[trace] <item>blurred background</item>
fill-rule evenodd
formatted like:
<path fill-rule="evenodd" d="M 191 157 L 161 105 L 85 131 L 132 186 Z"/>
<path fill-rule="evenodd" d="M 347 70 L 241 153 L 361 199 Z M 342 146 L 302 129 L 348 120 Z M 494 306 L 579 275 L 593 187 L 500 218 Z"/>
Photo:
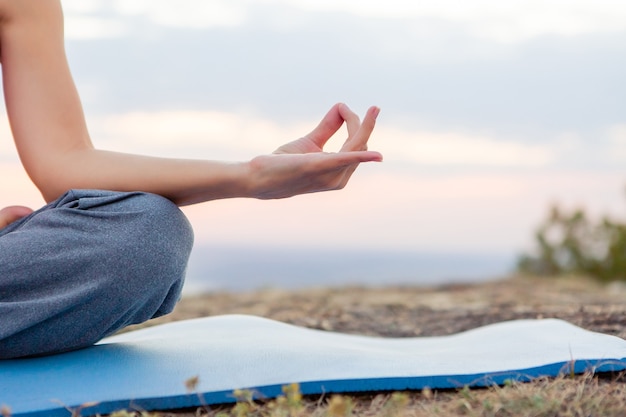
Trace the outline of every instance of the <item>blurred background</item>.
<path fill-rule="evenodd" d="M 184 209 L 196 231 L 196 244 L 189 269 L 188 292 L 216 289 L 244 290 L 270 286 L 291 288 L 323 285 L 416 283 L 425 284 L 483 280 L 503 277 L 514 268 L 517 255 L 533 246 L 533 232 L 553 202 L 566 207 L 582 207 L 592 216 L 624 214 L 626 151 L 626 2 L 602 0 L 538 1 L 456 0 L 388 1 L 308 0 L 65 0 L 67 54 L 84 105 L 93 141 L 100 148 L 165 156 L 245 161 L 309 132 L 332 105 L 341 100 L 362 115 L 371 104 L 383 108 L 369 148 L 383 153 L 385 162 L 362 165 L 345 190 L 278 201 L 234 200 L 210 202 Z M 43 201 L 20 168 L 5 116 L 0 126 L 0 204 L 43 205 Z M 342 130 L 328 148 L 337 151 L 346 135 Z"/>

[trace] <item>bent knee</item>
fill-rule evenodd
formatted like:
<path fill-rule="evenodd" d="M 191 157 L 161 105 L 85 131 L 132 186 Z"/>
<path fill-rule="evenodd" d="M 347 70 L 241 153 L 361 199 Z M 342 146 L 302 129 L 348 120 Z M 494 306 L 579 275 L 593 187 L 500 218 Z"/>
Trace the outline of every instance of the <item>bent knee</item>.
<path fill-rule="evenodd" d="M 182 211 L 171 201 L 161 196 L 148 193 L 136 193 L 131 197 L 133 209 L 139 211 L 142 215 L 134 220 L 135 225 L 141 232 L 141 236 L 143 243 L 149 245 L 154 244 L 162 246 L 166 249 L 176 252 L 189 252 L 193 244 L 193 231 L 188 220 Z"/>
<path fill-rule="evenodd" d="M 158 282 L 166 286 L 184 279 L 187 264 L 193 243 L 193 231 L 189 222 L 180 209 L 168 199 L 157 195 L 146 193 L 134 193 L 124 202 L 125 208 L 131 213 L 124 225 L 125 230 L 123 238 L 119 242 L 120 256 L 124 257 L 129 264 L 129 272 L 133 275 L 132 280 L 136 282 L 147 281 L 146 285 L 153 285 Z"/>
<path fill-rule="evenodd" d="M 76 259 L 91 258 L 90 264 L 116 281 L 116 285 L 134 287 L 133 291 L 143 286 L 165 288 L 183 279 L 193 243 L 193 231 L 187 219 L 178 207 L 168 199 L 157 195 L 140 192 L 116 192 L 93 190 L 72 190 L 62 198 L 57 205 L 65 209 L 54 215 L 64 217 L 62 223 L 70 226 L 77 241 L 73 243 L 77 253 Z"/>

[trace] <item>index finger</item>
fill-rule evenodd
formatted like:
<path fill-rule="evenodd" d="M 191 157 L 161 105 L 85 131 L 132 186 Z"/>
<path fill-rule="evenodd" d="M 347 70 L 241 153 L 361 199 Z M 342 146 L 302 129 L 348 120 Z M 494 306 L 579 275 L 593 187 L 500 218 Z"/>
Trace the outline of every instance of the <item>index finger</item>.
<path fill-rule="evenodd" d="M 345 122 L 347 127 L 348 135 L 348 140 L 357 133 L 361 125 L 360 119 L 358 115 L 351 110 L 346 104 L 341 103 L 338 107 L 339 113 Z"/>
<path fill-rule="evenodd" d="M 325 143 L 337 132 L 344 122 L 345 114 L 344 116 L 345 111 L 344 107 L 348 107 L 341 103 L 337 103 L 329 110 L 320 122 L 306 137 L 310 138 L 320 149 L 324 147 Z"/>
<path fill-rule="evenodd" d="M 355 151 L 361 151 L 367 149 L 367 143 L 372 132 L 375 126 L 376 120 L 380 112 L 380 108 L 374 106 L 369 108 L 363 121 L 357 131 L 347 139 L 340 152 Z"/>

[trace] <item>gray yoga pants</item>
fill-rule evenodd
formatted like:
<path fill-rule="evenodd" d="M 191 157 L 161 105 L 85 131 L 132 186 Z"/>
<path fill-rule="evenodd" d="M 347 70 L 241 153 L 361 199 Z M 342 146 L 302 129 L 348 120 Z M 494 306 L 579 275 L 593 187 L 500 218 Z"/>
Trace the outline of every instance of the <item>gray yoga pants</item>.
<path fill-rule="evenodd" d="M 191 227 L 183 214 L 171 201 L 159 196 L 139 192 L 125 193 L 89 190 L 71 190 L 56 201 L 28 216 L 0 230 L 0 359 L 56 353 L 86 347 L 128 325 L 139 323 L 170 312 L 179 299 L 193 238 Z"/>

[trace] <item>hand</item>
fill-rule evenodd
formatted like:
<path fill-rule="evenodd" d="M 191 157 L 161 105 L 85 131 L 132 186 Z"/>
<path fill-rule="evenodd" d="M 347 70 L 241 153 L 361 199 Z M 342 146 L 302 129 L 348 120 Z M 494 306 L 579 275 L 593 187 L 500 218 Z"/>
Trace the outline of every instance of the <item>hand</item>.
<path fill-rule="evenodd" d="M 250 162 L 251 176 L 253 184 L 251 194 L 258 198 L 267 199 L 284 198 L 300 194 L 339 189 L 345 187 L 355 169 L 361 162 L 382 161 L 382 155 L 377 152 L 367 151 L 367 143 L 374 128 L 376 119 L 380 110 L 376 107 L 370 107 L 362 124 L 357 115 L 344 104 L 340 102 L 330 110 L 316 128 L 306 136 L 282 146 L 272 154 L 255 158 Z M 347 126 L 348 136 L 339 153 L 325 153 L 322 148 L 345 122 Z"/>
<path fill-rule="evenodd" d="M 0 229 L 1 229 L 18 220 L 32 213 L 34 211 L 28 207 L 20 206 L 10 206 L 4 208 L 0 210 Z"/>

